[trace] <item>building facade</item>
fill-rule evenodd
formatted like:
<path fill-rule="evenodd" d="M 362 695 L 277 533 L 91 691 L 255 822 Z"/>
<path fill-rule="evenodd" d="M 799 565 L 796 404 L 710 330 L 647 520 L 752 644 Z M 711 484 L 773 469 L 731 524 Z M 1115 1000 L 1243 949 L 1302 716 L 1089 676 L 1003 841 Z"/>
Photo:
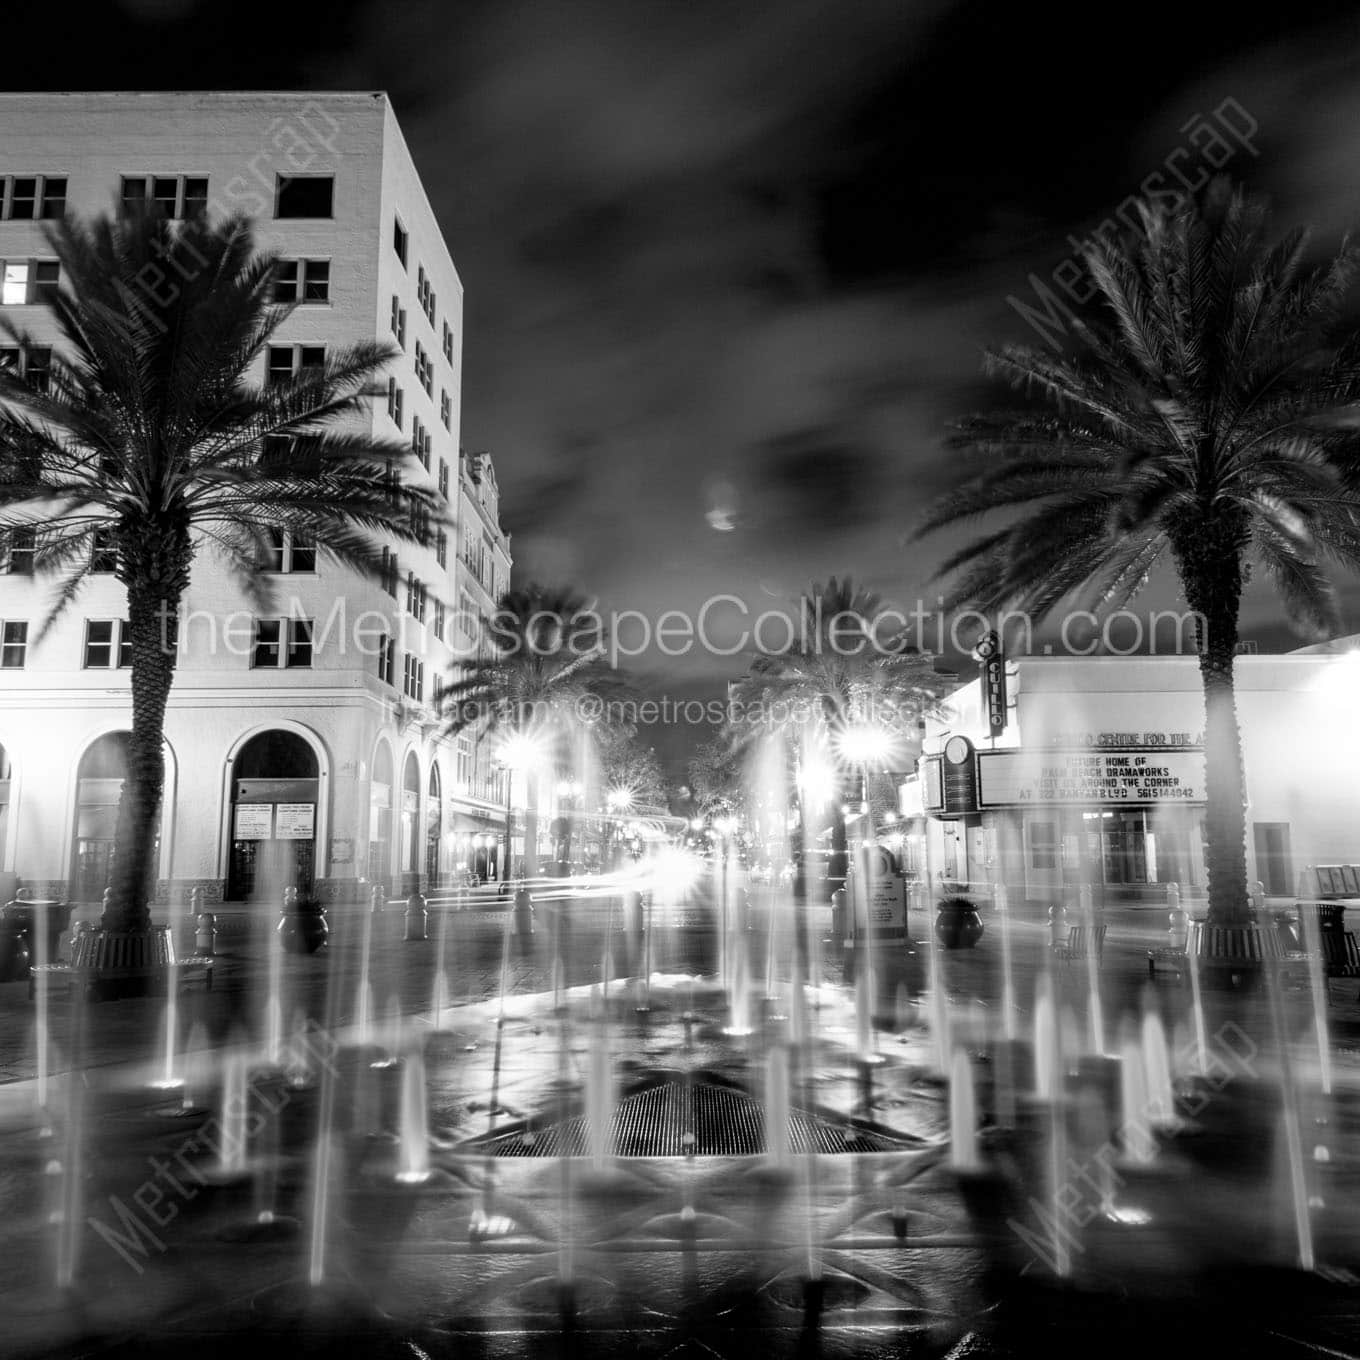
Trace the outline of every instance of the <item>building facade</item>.
<path fill-rule="evenodd" d="M 61 278 L 42 236 L 43 222 L 71 212 L 85 218 L 149 200 L 170 216 L 246 214 L 261 249 L 279 254 L 278 297 L 297 304 L 277 333 L 257 375 L 319 361 L 326 348 L 381 338 L 400 351 L 370 418 L 374 435 L 410 440 L 421 476 L 444 497 L 452 522 L 426 547 L 394 543 L 382 580 L 362 580 L 308 543 L 278 542 L 272 563 L 273 609 L 253 611 L 206 544 L 200 545 L 180 624 L 177 676 L 166 720 L 167 776 L 159 849 L 158 899 L 178 902 L 195 887 L 210 901 L 250 901 L 268 861 L 326 900 L 344 899 L 380 882 L 391 892 L 448 888 L 470 870 L 494 871 L 504 815 L 500 777 L 483 742 L 441 738 L 434 701 L 457 661 L 478 649 L 480 617 L 511 571 L 510 540 L 499 528 L 494 469 L 485 454 L 469 461 L 459 450 L 463 288 L 385 94 L 207 93 L 0 95 L 0 309 L 36 341 L 24 356 L 30 373 L 56 338 L 42 298 Z M 123 591 L 112 576 L 98 571 L 56 625 L 39 641 L 54 589 L 17 550 L 0 567 L 0 746 L 0 868 L 46 896 L 98 902 L 107 876 L 130 710 Z M 476 606 L 465 618 L 458 608 L 466 594 Z"/>
<path fill-rule="evenodd" d="M 1088 883 L 1099 900 L 1163 900 L 1170 882 L 1191 898 L 1205 893 L 1203 704 L 1197 657 L 1111 657 L 1026 658 L 1007 663 L 1005 728 L 994 738 L 981 682 L 961 686 L 947 701 L 945 715 L 928 723 L 920 771 L 901 786 L 909 871 L 984 887 L 1002 881 L 1013 895 L 1053 903 Z M 1292 898 L 1301 871 L 1315 864 L 1353 864 L 1360 858 L 1360 727 L 1351 716 L 1360 668 L 1360 651 L 1338 645 L 1280 655 L 1240 655 L 1234 668 L 1246 790 L 1248 876 L 1274 898 Z"/>

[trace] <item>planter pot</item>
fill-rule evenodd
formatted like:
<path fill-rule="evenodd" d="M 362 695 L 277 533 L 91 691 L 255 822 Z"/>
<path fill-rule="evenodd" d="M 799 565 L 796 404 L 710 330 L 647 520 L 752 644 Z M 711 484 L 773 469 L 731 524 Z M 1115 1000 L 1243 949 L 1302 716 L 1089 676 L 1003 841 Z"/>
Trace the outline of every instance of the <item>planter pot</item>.
<path fill-rule="evenodd" d="M 983 933 L 984 927 L 974 904 L 966 898 L 946 898 L 939 902 L 934 928 L 936 937 L 944 949 L 972 948 Z"/>
<path fill-rule="evenodd" d="M 328 926 L 323 907 L 320 903 L 301 903 L 281 914 L 277 929 L 283 948 L 289 952 L 301 954 L 315 953 L 326 944 L 328 936 Z"/>

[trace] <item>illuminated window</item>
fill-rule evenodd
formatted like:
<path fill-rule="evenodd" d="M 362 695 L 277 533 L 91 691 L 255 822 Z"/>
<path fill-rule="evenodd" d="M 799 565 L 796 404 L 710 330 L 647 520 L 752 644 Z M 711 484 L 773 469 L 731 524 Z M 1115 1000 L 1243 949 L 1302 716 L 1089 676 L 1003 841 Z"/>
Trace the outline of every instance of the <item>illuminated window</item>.
<path fill-rule="evenodd" d="M 3 278 L 0 282 L 0 305 L 25 305 L 29 299 L 28 291 L 30 266 L 27 261 L 5 262 L 3 270 Z"/>

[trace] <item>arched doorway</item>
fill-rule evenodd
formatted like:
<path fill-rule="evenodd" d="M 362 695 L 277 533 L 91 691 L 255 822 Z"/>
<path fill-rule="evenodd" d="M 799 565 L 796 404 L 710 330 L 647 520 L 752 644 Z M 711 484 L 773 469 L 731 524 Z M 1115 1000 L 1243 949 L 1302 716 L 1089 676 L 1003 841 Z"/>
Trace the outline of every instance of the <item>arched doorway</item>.
<path fill-rule="evenodd" d="M 282 880 L 276 887 L 296 886 L 305 897 L 314 885 L 316 829 L 319 794 L 319 764 L 312 746 L 300 735 L 280 728 L 259 733 L 244 744 L 232 765 L 231 851 L 226 889 L 226 900 L 239 901 L 253 897 L 267 867 Z"/>
<path fill-rule="evenodd" d="M 438 764 L 432 760 L 428 784 L 426 827 L 426 854 L 425 869 L 427 890 L 437 889 L 441 884 L 440 863 L 440 844 L 442 832 L 442 787 Z M 0 840 L 0 851 L 4 843 Z"/>
<path fill-rule="evenodd" d="M 102 735 L 87 748 L 78 765 L 71 879 L 71 899 L 78 902 L 99 902 L 109 882 L 112 865 L 119 803 L 128 769 L 129 731 L 115 731 Z M 153 858 L 159 865 L 160 839 L 159 832 L 153 850 Z"/>
<path fill-rule="evenodd" d="M 370 811 L 368 876 L 370 883 L 382 886 L 385 892 L 389 888 L 392 823 L 393 775 L 392 757 L 389 747 L 384 742 L 379 744 L 375 752 L 370 787 Z"/>
<path fill-rule="evenodd" d="M 407 895 L 418 890 L 419 883 L 421 844 L 421 829 L 419 819 L 420 793 L 421 785 L 417 758 L 413 750 L 407 756 L 403 769 L 401 812 L 401 850 L 402 894 Z"/>

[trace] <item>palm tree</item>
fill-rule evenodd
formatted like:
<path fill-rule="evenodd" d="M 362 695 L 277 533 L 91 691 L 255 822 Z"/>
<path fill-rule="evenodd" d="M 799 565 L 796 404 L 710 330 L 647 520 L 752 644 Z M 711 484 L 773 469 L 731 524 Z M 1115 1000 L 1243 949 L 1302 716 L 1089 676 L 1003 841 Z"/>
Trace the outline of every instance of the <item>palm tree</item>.
<path fill-rule="evenodd" d="M 603 662 L 606 646 L 598 615 L 591 610 L 585 598 L 568 589 L 531 584 L 503 595 L 493 616 L 481 622 L 490 647 L 468 663 L 458 666 L 442 697 L 447 735 L 470 729 L 499 736 L 507 747 L 516 736 L 539 748 L 537 761 L 525 760 L 526 796 L 525 855 L 527 876 L 536 876 L 540 764 L 546 763 L 561 741 L 592 714 L 582 705 L 587 696 L 607 698 L 619 691 L 618 677 Z M 506 875 L 510 868 L 510 828 L 507 816 Z"/>
<path fill-rule="evenodd" d="M 739 810 L 742 800 L 740 753 L 726 735 L 721 735 L 700 745 L 686 764 L 691 797 L 700 814 L 708 816 L 718 813 Z"/>
<path fill-rule="evenodd" d="M 172 629 L 197 556 L 205 548 L 219 552 L 253 603 L 268 605 L 266 562 L 283 534 L 312 543 L 344 565 L 372 573 L 384 538 L 415 539 L 437 508 L 432 495 L 405 485 L 399 473 L 409 450 L 361 432 L 372 383 L 392 352 L 373 342 L 326 354 L 324 362 L 260 386 L 251 375 L 289 312 L 272 301 L 274 257 L 254 251 L 250 225 L 242 218 L 211 224 L 202 216 L 176 224 L 150 214 L 57 223 L 45 235 L 60 264 L 62 289 L 47 301 L 62 342 L 45 375 L 0 370 L 0 538 L 34 548 L 34 570 L 56 579 L 55 601 L 42 633 L 77 596 L 97 555 L 126 590 L 131 650 L 131 720 L 127 775 L 119 805 L 106 931 L 148 931 L 156 826 L 164 782 L 163 726 L 178 651 Z M 21 353 L 31 353 L 32 338 L 3 323 Z"/>
<path fill-rule="evenodd" d="M 1244 790 L 1232 677 L 1241 595 L 1253 563 L 1263 566 L 1298 626 L 1325 635 L 1338 621 L 1327 567 L 1360 567 L 1360 472 L 1353 415 L 1360 392 L 1360 341 L 1342 327 L 1342 312 L 1360 257 L 1350 245 L 1320 268 L 1305 263 L 1306 234 L 1295 230 L 1271 246 L 1264 207 L 1218 179 L 1197 202 L 1144 209 L 1141 229 L 1123 240 L 1095 244 L 1084 260 L 1099 308 L 1073 326 L 1079 349 L 1065 357 L 1011 344 L 987 355 L 987 371 L 1043 401 L 1022 410 L 973 416 L 959 423 L 950 444 L 980 454 L 980 471 L 927 512 L 920 533 L 995 511 L 1023 512 L 947 557 L 940 574 L 962 571 L 953 599 L 990 611 L 1011 606 L 1041 617 L 1081 590 L 1093 590 L 1101 604 L 1123 607 L 1167 558 L 1194 615 L 1205 710 L 1207 864 L 1211 921 L 1244 925 L 1250 918 L 1246 886 Z"/>
<path fill-rule="evenodd" d="M 849 765 L 850 776 L 867 775 L 868 761 L 848 752 L 847 740 L 862 728 L 875 730 L 889 752 L 915 736 L 917 722 L 937 705 L 942 682 L 935 676 L 933 658 L 909 647 L 902 632 L 884 635 L 886 605 L 876 593 L 858 587 L 848 578 L 816 584 L 800 600 L 801 627 L 796 641 L 783 651 L 756 656 L 736 689 L 734 733 L 738 744 L 774 730 L 788 738 L 803 777 L 818 763 Z M 846 870 L 846 828 L 839 780 L 830 801 L 832 810 L 830 878 L 843 878 Z"/>

